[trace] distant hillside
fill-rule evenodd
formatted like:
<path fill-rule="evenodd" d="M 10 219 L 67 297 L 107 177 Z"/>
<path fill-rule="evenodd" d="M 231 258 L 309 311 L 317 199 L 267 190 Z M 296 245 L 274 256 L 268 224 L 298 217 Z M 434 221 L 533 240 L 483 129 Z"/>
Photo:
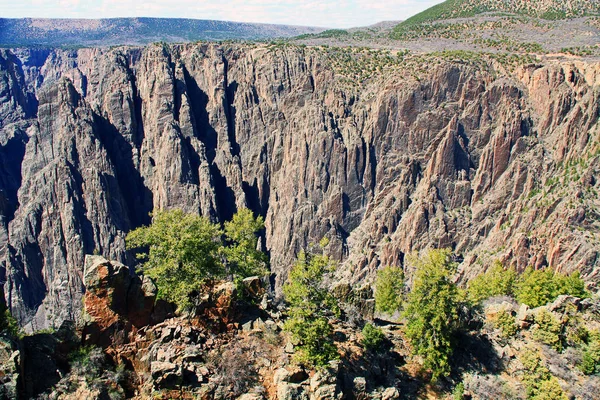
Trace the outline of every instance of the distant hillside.
<path fill-rule="evenodd" d="M 126 44 L 139 45 L 160 41 L 173 42 L 187 42 L 201 40 L 262 39 L 291 37 L 303 34 L 318 33 L 325 29 L 309 27 L 203 20 L 155 18 L 126 18 L 93 20 L 77 19 L 0 19 L 0 45 L 5 46 L 89 46 Z"/>
<path fill-rule="evenodd" d="M 526 0 L 448 0 L 412 17 L 400 24 L 404 26 L 443 19 L 463 17 L 469 17 L 486 12 L 504 12 L 513 13 L 553 20 L 600 14 L 600 2 L 597 0 L 538 0 L 534 1 Z"/>

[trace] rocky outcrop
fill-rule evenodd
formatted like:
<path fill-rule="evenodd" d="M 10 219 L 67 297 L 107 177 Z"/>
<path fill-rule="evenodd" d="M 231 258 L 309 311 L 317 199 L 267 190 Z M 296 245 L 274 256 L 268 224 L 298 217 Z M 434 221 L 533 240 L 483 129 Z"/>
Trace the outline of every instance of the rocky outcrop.
<path fill-rule="evenodd" d="M 0 337 L 0 399 L 5 400 L 14 399 L 18 397 L 19 389 L 19 384 L 21 368 L 21 353 L 16 343 L 8 338 Z"/>
<path fill-rule="evenodd" d="M 202 44 L 66 51 L 3 50 L 0 54 L 0 173 L 0 274 L 6 272 L 5 293 L 12 312 L 29 331 L 77 319 L 82 309 L 84 256 L 95 252 L 119 262 L 131 261 L 123 243 L 126 232 L 149 221 L 148 213 L 156 208 L 179 208 L 223 221 L 244 205 L 265 217 L 266 230 L 261 244 L 269 253 L 278 291 L 297 252 L 326 235 L 330 239 L 329 250 L 341 263 L 338 274 L 351 284 L 371 279 L 379 265 L 402 264 L 406 253 L 425 247 L 452 247 L 460 257 L 462 279 L 468 279 L 497 258 L 520 269 L 528 265 L 581 271 L 586 279 L 597 280 L 600 258 L 597 231 L 599 171 L 597 128 L 600 91 L 598 65 L 590 62 L 554 61 L 512 67 L 490 59 L 468 62 L 443 60 L 434 55 L 422 57 L 417 65 L 400 61 L 356 86 L 348 84 L 347 72 L 339 68 L 341 54 L 322 48 L 244 44 L 226 46 Z"/>
<path fill-rule="evenodd" d="M 85 312 L 81 321 L 85 324 L 83 331 L 83 341 L 87 341 L 103 347 L 113 346 L 124 340 L 126 336 L 151 323 L 158 323 L 168 315 L 170 307 L 162 302 L 156 303 L 157 289 L 150 279 L 146 277 L 141 278 L 132 274 L 128 267 L 118 262 L 111 262 L 100 256 L 86 256 L 84 274 L 84 281 L 86 292 L 83 300 Z"/>

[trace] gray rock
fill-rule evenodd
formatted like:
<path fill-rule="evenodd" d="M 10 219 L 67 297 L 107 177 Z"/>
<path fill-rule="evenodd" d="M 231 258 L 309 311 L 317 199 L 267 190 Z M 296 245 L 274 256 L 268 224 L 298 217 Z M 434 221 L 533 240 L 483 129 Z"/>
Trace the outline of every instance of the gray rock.
<path fill-rule="evenodd" d="M 400 397 L 400 393 L 396 387 L 391 387 L 387 388 L 383 391 L 381 399 L 384 400 L 395 400 L 399 398 Z"/>
<path fill-rule="evenodd" d="M 223 222 L 238 208 L 251 204 L 264 213 L 266 250 L 270 252 L 276 290 L 279 295 L 297 251 L 324 236 L 331 238 L 327 252 L 340 263 L 337 274 L 353 286 L 372 278 L 378 265 L 401 265 L 403 255 L 415 249 L 452 246 L 465 256 L 461 266 L 466 280 L 482 271 L 474 255 L 489 251 L 490 242 L 504 249 L 498 257 L 522 270 L 525 266 L 561 265 L 566 273 L 587 265 L 586 276 L 596 276 L 597 243 L 587 238 L 585 231 L 562 229 L 572 221 L 584 226 L 589 218 L 584 207 L 569 208 L 570 192 L 557 199 L 548 215 L 536 208 L 528 218 L 508 219 L 504 212 L 528 207 L 534 182 L 544 182 L 565 161 L 581 156 L 595 118 L 600 102 L 595 83 L 599 73 L 586 62 L 546 61 L 511 72 L 492 71 L 438 59 L 416 80 L 402 67 L 375 76 L 358 90 L 347 87 L 326 52 L 313 49 L 269 49 L 264 45 L 206 43 L 138 48 L 48 50 L 33 58 L 32 51 L 0 50 L 0 231 L 0 269 L 7 268 L 5 294 L 14 315 L 28 331 L 60 326 L 62 321 L 80 319 L 85 255 L 96 252 L 114 261 L 134 264 L 125 247 L 125 233 L 149 222 L 148 213 L 154 209 L 179 208 Z M 373 303 L 361 298 L 367 315 Z M 517 232 L 530 232 L 536 243 Z M 592 182 L 588 178 L 567 191 Z M 565 85 L 565 75 L 578 78 Z M 597 159 L 585 168 L 598 169 Z"/>
<path fill-rule="evenodd" d="M 367 385 L 366 379 L 363 377 L 357 377 L 353 379 L 354 392 L 357 393 L 366 393 Z"/>

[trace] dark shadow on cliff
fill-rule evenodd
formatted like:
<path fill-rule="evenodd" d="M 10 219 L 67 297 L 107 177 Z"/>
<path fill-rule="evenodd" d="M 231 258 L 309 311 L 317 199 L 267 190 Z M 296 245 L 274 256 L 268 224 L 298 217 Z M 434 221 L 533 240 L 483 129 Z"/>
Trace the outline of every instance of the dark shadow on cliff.
<path fill-rule="evenodd" d="M 22 165 L 28 138 L 27 134 L 23 132 L 19 132 L 19 134 L 8 140 L 4 146 L 0 146 L 0 216 L 4 215 L 5 219 L 5 227 L 14 217 L 15 213 L 19 206 L 18 197 L 18 192 L 22 183 Z"/>
<path fill-rule="evenodd" d="M 25 336 L 22 340 L 21 350 L 22 352 L 22 372 L 21 393 L 23 398 L 34 398 L 54 387 L 69 369 L 69 354 L 79 346 L 79 339 L 75 333 L 75 329 L 72 322 L 64 322 L 60 329 L 53 333 L 39 333 L 29 336 Z"/>
<path fill-rule="evenodd" d="M 400 368 L 406 364 L 405 358 L 395 351 L 392 343 L 386 339 L 379 348 L 370 350 L 364 349 L 360 356 L 353 352 L 344 354 L 340 359 L 341 363 L 338 378 L 341 391 L 346 399 L 364 399 L 364 393 L 356 387 L 355 378 L 365 378 L 365 391 L 370 392 L 379 387 L 396 387 L 402 399 L 416 399 L 424 387 L 423 381 L 412 376 Z M 336 336 L 344 335 L 336 332 Z M 337 340 L 346 340 L 343 337 Z"/>
<path fill-rule="evenodd" d="M 118 228 L 125 231 L 137 227 L 150 224 L 150 219 L 149 214 L 153 208 L 153 195 L 149 188 L 145 186 L 143 178 L 135 166 L 132 144 L 105 118 L 94 113 L 94 120 L 98 128 L 97 132 L 107 151 L 109 157 L 115 169 L 117 184 L 121 194 L 126 203 L 128 217 L 132 227 L 127 227 L 123 226 Z M 107 181 L 110 185 L 113 182 Z"/>
<path fill-rule="evenodd" d="M 192 113 L 192 121 L 194 128 L 194 132 L 197 137 L 204 145 L 207 159 L 216 194 L 217 206 L 217 211 L 219 215 L 219 221 L 223 221 L 230 220 L 233 215 L 236 211 L 235 194 L 232 189 L 228 186 L 226 179 L 215 162 L 218 140 L 216 130 L 211 126 L 207 108 L 209 98 L 207 94 L 200 88 L 195 80 L 189 73 L 186 68 L 183 68 L 184 81 L 188 91 L 190 105 Z M 229 126 L 229 116 L 227 116 Z"/>

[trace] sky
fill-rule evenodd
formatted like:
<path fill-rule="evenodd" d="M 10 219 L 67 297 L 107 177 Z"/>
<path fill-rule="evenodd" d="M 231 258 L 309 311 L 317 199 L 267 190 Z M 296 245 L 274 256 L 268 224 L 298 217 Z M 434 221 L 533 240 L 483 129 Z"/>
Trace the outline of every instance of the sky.
<path fill-rule="evenodd" d="M 271 23 L 339 28 L 346 28 L 370 25 L 380 21 L 405 19 L 443 0 L 264 0 L 120 0 L 0 0 L 0 17 L 9 18 L 101 18 L 124 17 L 173 17 L 267 23 Z"/>

